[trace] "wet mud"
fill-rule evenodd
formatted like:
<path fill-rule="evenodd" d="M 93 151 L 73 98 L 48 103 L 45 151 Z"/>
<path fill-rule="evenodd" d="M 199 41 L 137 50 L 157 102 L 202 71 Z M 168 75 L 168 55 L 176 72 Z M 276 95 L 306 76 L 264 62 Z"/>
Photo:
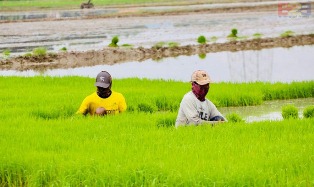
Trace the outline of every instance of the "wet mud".
<path fill-rule="evenodd" d="M 101 50 L 92 50 L 84 52 L 69 52 L 49 53 L 44 56 L 20 56 L 0 61 L 0 70 L 17 70 L 21 71 L 30 69 L 37 70 L 57 69 L 64 68 L 62 69 L 81 67 L 100 65 L 102 64 L 111 65 L 119 63 L 134 61 L 138 61 L 140 62 L 149 59 L 154 59 L 156 60 L 168 57 L 174 57 L 182 55 L 188 56 L 193 55 L 219 52 L 226 51 L 234 51 L 257 50 L 280 47 L 287 48 L 295 46 L 312 45 L 314 44 L 314 34 L 307 35 L 300 35 L 287 37 L 265 38 L 247 40 L 237 41 L 231 41 L 223 43 L 217 43 L 198 45 L 190 45 L 173 47 L 147 48 L 140 47 L 136 48 L 128 48 L 124 47 L 110 48 L 108 47 Z"/>

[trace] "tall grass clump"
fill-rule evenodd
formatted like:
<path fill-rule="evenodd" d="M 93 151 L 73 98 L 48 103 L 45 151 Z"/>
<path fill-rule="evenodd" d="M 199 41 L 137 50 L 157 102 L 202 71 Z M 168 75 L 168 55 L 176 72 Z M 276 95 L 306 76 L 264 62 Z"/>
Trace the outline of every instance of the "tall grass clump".
<path fill-rule="evenodd" d="M 234 39 L 238 38 L 238 34 L 237 36 L 238 32 L 238 30 L 236 28 L 232 28 L 234 29 L 231 29 L 231 33 L 226 37 L 231 40 L 236 40 Z"/>
<path fill-rule="evenodd" d="M 303 112 L 303 117 L 306 118 L 314 118 L 314 105 L 312 105 L 307 107 L 306 107 Z"/>
<path fill-rule="evenodd" d="M 282 107 L 282 115 L 283 119 L 287 119 L 292 118 L 297 119 L 298 117 L 298 109 L 293 105 L 289 104 Z"/>

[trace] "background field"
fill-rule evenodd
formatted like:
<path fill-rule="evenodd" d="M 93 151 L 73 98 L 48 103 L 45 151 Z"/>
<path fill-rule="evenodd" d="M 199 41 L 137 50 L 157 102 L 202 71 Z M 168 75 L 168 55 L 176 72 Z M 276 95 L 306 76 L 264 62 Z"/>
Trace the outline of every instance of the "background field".
<path fill-rule="evenodd" d="M 31 0 L 27 1 L 23 0 L 0 0 L 0 10 L 26 10 L 47 9 L 64 8 L 66 9 L 79 8 L 81 3 L 89 1 L 87 0 L 55 0 L 51 1 L 47 0 Z M 171 0 L 173 1 L 167 0 L 117 0 L 113 1 L 109 0 L 92 0 L 92 3 L 97 7 L 105 6 L 128 5 L 139 5 L 143 6 L 148 5 L 168 5 L 191 4 L 214 3 L 222 3 L 245 2 L 256 2 L 267 1 L 265 0 L 258 1 L 254 0 L 220 0 L 222 1 L 214 0 Z"/>
<path fill-rule="evenodd" d="M 0 118 L 0 186 L 164 186 L 314 186 L 314 147 L 314 123 L 313 119 L 298 119 L 275 122 L 235 123 L 226 123 L 215 127 L 207 126 L 174 128 L 173 124 L 177 111 L 168 107 L 174 101 L 179 102 L 185 92 L 190 89 L 189 83 L 157 80 L 133 79 L 114 80 L 113 89 L 124 94 L 128 105 L 134 108 L 120 115 L 103 117 L 86 117 L 74 115 L 84 97 L 94 91 L 94 79 L 78 77 L 53 78 L 49 77 L 0 77 L 0 103 L 1 107 Z M 253 99 L 257 95 L 275 95 L 283 98 L 301 93 L 305 96 L 313 96 L 313 81 L 300 83 L 282 84 L 253 83 L 247 84 L 233 84 L 229 83 L 213 84 L 211 88 L 209 98 L 215 98 L 218 102 L 228 95 L 251 95 Z M 139 103 L 154 108 L 153 112 L 139 108 Z M 157 100 L 164 101 L 164 105 L 158 108 Z"/>

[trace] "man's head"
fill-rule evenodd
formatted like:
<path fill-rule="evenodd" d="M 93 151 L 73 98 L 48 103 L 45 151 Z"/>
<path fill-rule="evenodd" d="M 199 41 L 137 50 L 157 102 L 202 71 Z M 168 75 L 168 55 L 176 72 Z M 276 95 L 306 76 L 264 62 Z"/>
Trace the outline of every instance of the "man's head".
<path fill-rule="evenodd" d="M 95 85 L 96 87 L 107 88 L 111 87 L 112 81 L 111 75 L 106 71 L 102 71 L 97 75 Z"/>
<path fill-rule="evenodd" d="M 112 80 L 111 75 L 106 71 L 102 71 L 97 75 L 95 85 L 97 88 L 97 95 L 102 98 L 107 98 L 111 95 L 112 91 L 111 92 Z"/>
<path fill-rule="evenodd" d="M 201 101 L 205 101 L 205 97 L 207 94 L 210 86 L 209 85 L 211 81 L 210 82 L 210 78 L 207 72 L 203 70 L 198 70 L 194 72 L 193 73 L 191 79 L 192 86 L 192 90 L 196 97 Z"/>

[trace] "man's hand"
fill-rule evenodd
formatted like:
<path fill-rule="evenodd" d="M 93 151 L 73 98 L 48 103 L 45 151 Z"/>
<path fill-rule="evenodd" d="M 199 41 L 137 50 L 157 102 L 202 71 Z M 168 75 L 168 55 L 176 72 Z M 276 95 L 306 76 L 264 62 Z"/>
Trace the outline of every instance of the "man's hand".
<path fill-rule="evenodd" d="M 102 116 L 106 115 L 107 113 L 106 109 L 102 107 L 98 107 L 96 110 L 95 115 Z"/>

